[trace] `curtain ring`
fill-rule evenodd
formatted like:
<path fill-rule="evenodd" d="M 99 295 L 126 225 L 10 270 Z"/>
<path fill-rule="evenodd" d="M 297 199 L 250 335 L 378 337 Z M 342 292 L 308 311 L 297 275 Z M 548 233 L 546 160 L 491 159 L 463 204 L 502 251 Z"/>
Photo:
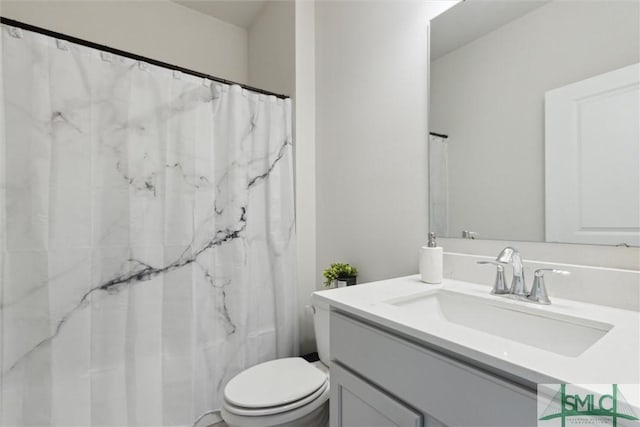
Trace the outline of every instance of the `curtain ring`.
<path fill-rule="evenodd" d="M 105 62 L 109 62 L 109 63 L 113 62 L 113 55 L 107 52 L 101 52 L 100 55 L 101 55 L 101 59 Z"/>
<path fill-rule="evenodd" d="M 16 27 L 9 27 L 8 30 L 9 33 L 12 37 L 21 39 L 25 36 L 24 35 L 21 28 Z"/>
<path fill-rule="evenodd" d="M 61 50 L 68 51 L 69 49 L 69 44 L 67 41 L 59 39 L 57 39 L 56 42 L 57 48 Z"/>

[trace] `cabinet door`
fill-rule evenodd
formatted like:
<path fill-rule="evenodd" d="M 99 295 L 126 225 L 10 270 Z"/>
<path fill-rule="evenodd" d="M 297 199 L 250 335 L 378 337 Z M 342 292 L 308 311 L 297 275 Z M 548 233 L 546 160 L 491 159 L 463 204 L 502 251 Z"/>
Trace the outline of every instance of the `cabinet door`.
<path fill-rule="evenodd" d="M 331 427 L 386 427 L 390 426 L 407 427 L 425 427 L 422 415 L 389 395 L 346 370 L 334 362 L 331 367 Z"/>

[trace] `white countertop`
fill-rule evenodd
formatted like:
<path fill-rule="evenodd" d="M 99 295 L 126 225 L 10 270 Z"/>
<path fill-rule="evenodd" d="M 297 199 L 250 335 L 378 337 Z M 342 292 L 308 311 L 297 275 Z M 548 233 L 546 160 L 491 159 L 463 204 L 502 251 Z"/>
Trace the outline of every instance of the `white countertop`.
<path fill-rule="evenodd" d="M 472 296 L 492 300 L 505 298 L 489 294 L 491 287 L 447 279 L 441 285 L 432 285 L 421 282 L 416 275 L 348 287 L 315 292 L 314 295 L 339 310 L 380 325 L 432 347 L 455 353 L 468 360 L 514 376 L 530 384 L 549 383 L 596 384 L 640 384 L 640 313 L 631 311 L 555 298 L 551 305 L 545 306 L 522 301 L 508 300 L 512 304 L 547 311 L 555 315 L 567 315 L 610 324 L 614 327 L 581 354 L 575 357 L 564 356 L 464 326 L 446 322 L 433 322 L 424 317 L 409 314 L 400 308 L 384 301 L 437 289 L 445 289 Z M 606 285 L 601 289 L 606 293 Z"/>

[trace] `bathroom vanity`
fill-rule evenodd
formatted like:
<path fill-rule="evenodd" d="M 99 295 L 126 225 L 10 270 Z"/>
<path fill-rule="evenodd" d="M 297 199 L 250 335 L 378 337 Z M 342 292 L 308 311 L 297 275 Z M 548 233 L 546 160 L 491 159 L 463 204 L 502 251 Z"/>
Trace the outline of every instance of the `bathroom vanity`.
<path fill-rule="evenodd" d="M 637 312 L 555 298 L 552 305 L 544 306 L 492 295 L 487 286 L 447 279 L 440 285 L 429 285 L 420 281 L 416 275 L 347 288 L 317 292 L 331 307 L 331 426 L 362 426 L 537 426 L 537 384 L 565 383 L 582 384 L 640 383 L 638 339 L 640 318 Z"/>

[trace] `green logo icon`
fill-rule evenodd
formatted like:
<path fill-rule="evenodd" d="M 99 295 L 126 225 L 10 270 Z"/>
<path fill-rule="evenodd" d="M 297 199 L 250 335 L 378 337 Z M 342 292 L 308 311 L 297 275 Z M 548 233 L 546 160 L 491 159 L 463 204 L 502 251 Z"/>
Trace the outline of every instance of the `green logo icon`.
<path fill-rule="evenodd" d="M 620 391 L 617 384 L 613 384 L 611 394 L 603 394 L 590 392 L 572 393 L 567 392 L 567 384 L 561 384 L 559 390 L 554 396 L 551 401 L 547 406 L 539 420 L 544 421 L 555 419 L 561 419 L 561 427 L 565 427 L 567 418 L 576 417 L 589 418 L 598 418 L 610 420 L 613 427 L 617 427 L 619 420 L 629 420 L 633 421 L 640 420 L 634 412 L 631 406 Z"/>

